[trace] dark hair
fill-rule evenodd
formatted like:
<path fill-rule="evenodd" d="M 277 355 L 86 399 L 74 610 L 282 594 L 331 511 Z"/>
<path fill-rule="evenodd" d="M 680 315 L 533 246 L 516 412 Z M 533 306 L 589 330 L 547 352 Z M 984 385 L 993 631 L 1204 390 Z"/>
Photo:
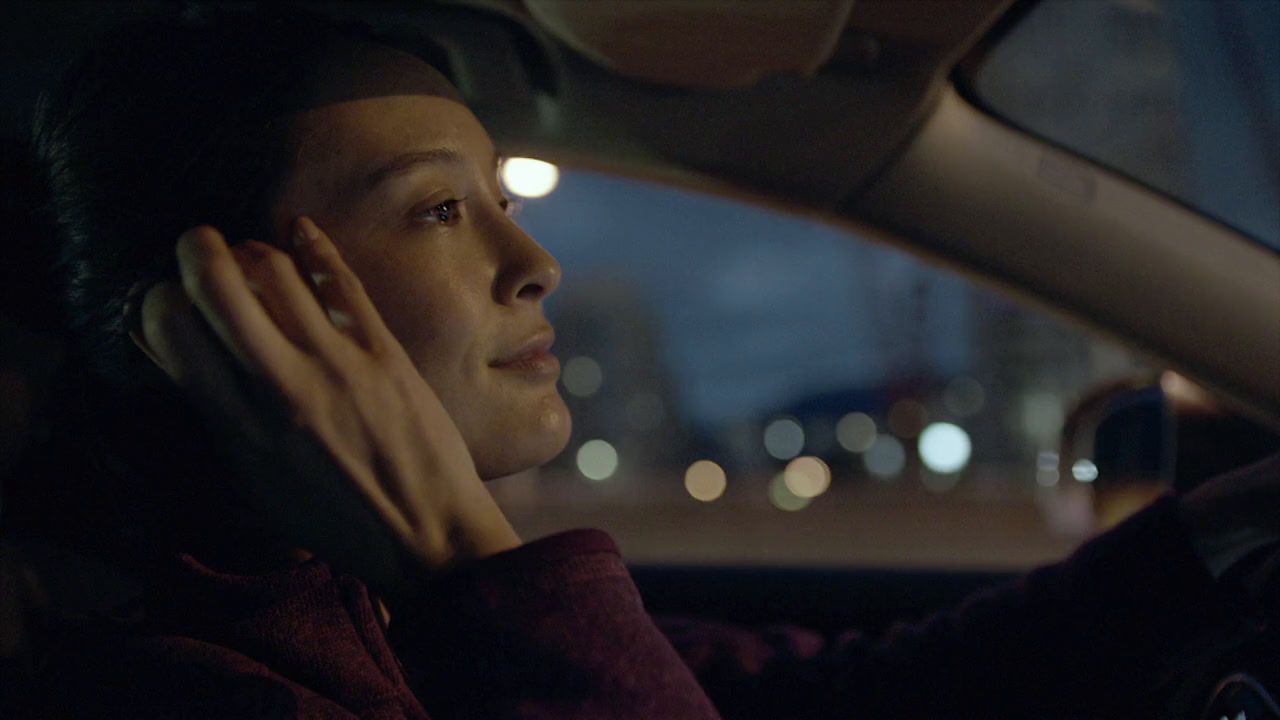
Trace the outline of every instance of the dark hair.
<path fill-rule="evenodd" d="M 376 42 L 368 30 L 293 11 L 242 6 L 217 11 L 164 14 L 108 33 L 66 70 L 59 85 L 41 99 L 33 131 L 34 160 L 48 194 L 43 213 L 55 231 L 56 267 L 69 335 L 68 366 L 77 371 L 67 377 L 61 444 L 80 446 L 86 465 L 68 468 L 65 457 L 59 458 L 58 496 L 78 495 L 82 510 L 73 524 L 84 525 L 85 516 L 108 516 L 107 526 L 152 529 L 144 541 L 175 540 L 173 532 L 204 530 L 185 513 L 211 512 L 218 493 L 171 476 L 181 467 L 219 465 L 202 420 L 128 338 L 123 309 L 131 288 L 178 276 L 173 248 L 180 233 L 197 224 L 212 224 L 231 238 L 274 240 L 270 211 L 294 162 L 296 143 L 288 113 L 281 113 L 277 100 L 299 84 L 322 82 L 327 52 L 337 46 Z"/>
<path fill-rule="evenodd" d="M 110 382 L 129 384 L 139 376 L 139 361 L 122 325 L 122 310 L 128 290 L 137 283 L 177 276 L 172 247 L 181 231 L 200 223 L 216 224 L 230 237 L 270 238 L 269 209 L 291 163 L 291 142 L 286 120 L 264 116 L 261 108 L 273 92 L 299 70 L 298 56 L 313 54 L 318 36 L 340 32 L 336 27 L 308 16 L 303 23 L 281 13 L 207 17 L 175 15 L 153 18 L 108 35 L 67 70 L 59 87 L 41 99 L 33 132 L 35 154 L 49 191 L 49 214 L 56 226 L 59 245 L 58 261 L 75 350 L 91 371 Z"/>

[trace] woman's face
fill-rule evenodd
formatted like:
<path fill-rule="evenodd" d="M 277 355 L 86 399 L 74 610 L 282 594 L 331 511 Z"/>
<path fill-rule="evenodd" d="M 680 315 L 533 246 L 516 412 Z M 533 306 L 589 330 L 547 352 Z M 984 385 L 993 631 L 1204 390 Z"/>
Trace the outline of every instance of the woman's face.
<path fill-rule="evenodd" d="M 557 288 L 560 278 L 559 263 L 509 219 L 497 177 L 496 155 L 490 138 L 469 110 L 450 99 L 423 95 L 405 95 L 356 100 L 327 106 L 300 115 L 301 155 L 276 207 L 275 220 L 283 238 L 293 219 L 306 214 L 331 236 L 387 323 L 459 427 L 482 478 L 489 479 L 537 466 L 553 458 L 566 444 L 570 428 L 569 414 L 556 387 L 560 365 L 548 351 L 554 333 L 543 312 L 543 299 Z"/>

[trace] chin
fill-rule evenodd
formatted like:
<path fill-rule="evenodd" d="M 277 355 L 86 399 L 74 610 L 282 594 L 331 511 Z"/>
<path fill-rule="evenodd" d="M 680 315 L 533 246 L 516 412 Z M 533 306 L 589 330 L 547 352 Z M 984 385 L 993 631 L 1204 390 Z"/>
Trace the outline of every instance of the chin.
<path fill-rule="evenodd" d="M 568 409 L 557 395 L 554 402 L 547 402 L 534 419 L 520 428 L 509 428 L 491 433 L 487 439 L 499 438 L 499 445 L 477 448 L 472 453 L 477 471 L 482 480 L 492 480 L 535 468 L 545 464 L 560 454 L 568 444 L 572 427 L 572 422 Z"/>

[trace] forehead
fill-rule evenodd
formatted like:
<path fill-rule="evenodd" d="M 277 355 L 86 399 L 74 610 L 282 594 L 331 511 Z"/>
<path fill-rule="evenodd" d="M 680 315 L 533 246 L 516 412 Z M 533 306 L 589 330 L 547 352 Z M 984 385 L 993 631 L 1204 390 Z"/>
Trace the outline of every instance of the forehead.
<path fill-rule="evenodd" d="M 462 104 L 446 98 L 422 95 L 398 95 L 341 102 L 301 113 L 297 119 L 299 146 L 294 179 L 304 183 L 321 182 L 335 189 L 355 190 L 372 175 L 405 154 L 446 150 L 461 157 L 478 168 L 492 169 L 495 152 L 490 138 L 473 114 Z"/>

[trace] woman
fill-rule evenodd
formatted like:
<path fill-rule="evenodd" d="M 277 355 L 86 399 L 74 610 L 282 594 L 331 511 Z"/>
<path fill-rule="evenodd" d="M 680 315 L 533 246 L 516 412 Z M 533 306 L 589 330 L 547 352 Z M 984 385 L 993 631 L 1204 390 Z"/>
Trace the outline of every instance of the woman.
<path fill-rule="evenodd" d="M 540 465 L 562 450 L 570 430 L 541 301 L 560 283 L 558 264 L 508 218 L 490 139 L 447 81 L 422 60 L 359 33 L 301 17 L 235 13 L 207 20 L 164 20 L 115 34 L 76 67 L 42 110 L 35 141 L 49 183 L 76 351 L 86 376 L 81 417 L 104 467 L 82 484 L 89 527 L 120 529 L 116 556 L 130 559 L 145 589 L 145 612 L 123 624 L 95 621 L 55 654 L 33 707 L 41 714 L 118 717 L 591 717 L 712 718 L 716 712 L 697 680 L 732 717 L 1018 716 L 1143 706 L 1161 659 L 1193 646 L 1197 635 L 1232 621 L 1232 605 L 1196 556 L 1230 559 L 1270 538 L 1265 532 L 1218 552 L 1210 503 L 1168 499 L 1066 562 L 877 645 L 850 638 L 828 645 L 802 634 L 759 635 L 711 625 L 673 625 L 670 642 L 645 614 L 611 540 L 597 531 L 574 531 L 523 545 L 486 491 L 482 480 Z"/>

